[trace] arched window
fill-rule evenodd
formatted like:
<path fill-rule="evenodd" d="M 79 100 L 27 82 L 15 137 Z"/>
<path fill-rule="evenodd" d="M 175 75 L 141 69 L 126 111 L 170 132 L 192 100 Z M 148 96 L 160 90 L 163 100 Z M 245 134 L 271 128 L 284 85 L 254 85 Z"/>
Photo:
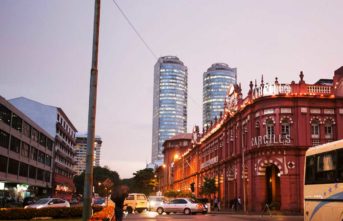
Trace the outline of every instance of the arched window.
<path fill-rule="evenodd" d="M 248 132 L 247 127 L 245 124 L 242 128 L 242 132 L 243 146 L 246 147 L 247 147 L 247 134 Z"/>
<path fill-rule="evenodd" d="M 290 135 L 290 124 L 288 119 L 283 119 L 281 125 L 281 133 L 282 137 L 285 137 Z"/>
<path fill-rule="evenodd" d="M 266 135 L 269 136 L 274 136 L 275 132 L 274 128 L 274 124 L 273 120 L 269 119 L 266 121 Z"/>
<path fill-rule="evenodd" d="M 316 138 L 316 139 L 320 138 L 320 123 L 318 119 L 314 119 L 311 123 L 311 136 L 312 138 Z"/>
<path fill-rule="evenodd" d="M 333 137 L 333 122 L 330 120 L 326 120 L 324 127 L 325 135 L 325 139 L 332 139 Z"/>
<path fill-rule="evenodd" d="M 259 121 L 256 121 L 255 126 L 255 134 L 256 138 L 258 136 L 260 136 L 260 125 Z"/>

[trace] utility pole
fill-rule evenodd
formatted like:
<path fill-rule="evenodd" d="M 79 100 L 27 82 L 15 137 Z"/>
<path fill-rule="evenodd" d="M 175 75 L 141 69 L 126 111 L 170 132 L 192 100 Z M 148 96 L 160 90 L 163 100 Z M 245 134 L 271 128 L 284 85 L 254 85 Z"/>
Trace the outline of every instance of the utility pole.
<path fill-rule="evenodd" d="M 92 215 L 91 201 L 92 201 L 93 175 L 94 148 L 95 134 L 96 110 L 97 90 L 98 68 L 98 53 L 99 37 L 100 15 L 100 8 L 101 0 L 95 0 L 94 18 L 93 35 L 92 60 L 90 83 L 89 105 L 88 120 L 88 126 L 87 145 L 86 168 L 85 173 L 84 192 L 83 211 L 82 220 L 87 221 Z"/>

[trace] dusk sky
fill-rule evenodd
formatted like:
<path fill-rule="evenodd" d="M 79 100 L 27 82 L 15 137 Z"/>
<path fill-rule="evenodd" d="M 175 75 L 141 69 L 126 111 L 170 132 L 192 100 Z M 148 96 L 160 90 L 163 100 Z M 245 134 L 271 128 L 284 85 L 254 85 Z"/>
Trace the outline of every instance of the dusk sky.
<path fill-rule="evenodd" d="M 266 82 L 273 82 L 276 76 L 282 84 L 299 80 L 299 71 L 304 71 L 306 83 L 313 83 L 320 78 L 332 78 L 334 71 L 343 65 L 343 0 L 324 1 L 318 0 L 259 1 L 203 0 L 116 0 L 157 56 L 177 55 L 188 68 L 188 132 L 195 125 L 202 125 L 202 73 L 215 62 L 223 62 L 238 69 L 238 81 L 242 83 L 245 97 L 250 80 L 260 79 L 263 73 Z M 88 104 L 94 10 L 94 0 L 0 0 L 0 95 L 8 99 L 23 96 L 47 104 L 61 107 L 79 131 L 87 131 Z M 100 27 L 99 72 L 96 133 L 103 138 L 101 165 L 106 165 L 118 172 L 121 178 L 132 178 L 132 173 L 145 167 L 151 159 L 152 131 L 153 69 L 156 60 L 148 51 L 117 9 L 112 0 L 102 0 Z"/>

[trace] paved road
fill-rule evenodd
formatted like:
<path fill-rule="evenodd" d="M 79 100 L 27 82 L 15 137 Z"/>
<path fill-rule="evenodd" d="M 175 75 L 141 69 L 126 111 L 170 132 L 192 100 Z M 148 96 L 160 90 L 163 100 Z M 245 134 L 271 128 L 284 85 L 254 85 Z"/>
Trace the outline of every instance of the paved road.
<path fill-rule="evenodd" d="M 263 216 L 263 217 L 256 215 L 238 215 L 222 214 L 190 215 L 175 214 L 169 215 L 159 215 L 153 212 L 147 212 L 140 214 L 133 214 L 127 215 L 124 219 L 124 221 L 134 220 L 155 221 L 166 221 L 170 220 L 185 221 L 192 221 L 190 220 L 199 221 L 256 221 L 303 221 L 303 216 L 282 216 L 278 215 L 272 216 Z"/>

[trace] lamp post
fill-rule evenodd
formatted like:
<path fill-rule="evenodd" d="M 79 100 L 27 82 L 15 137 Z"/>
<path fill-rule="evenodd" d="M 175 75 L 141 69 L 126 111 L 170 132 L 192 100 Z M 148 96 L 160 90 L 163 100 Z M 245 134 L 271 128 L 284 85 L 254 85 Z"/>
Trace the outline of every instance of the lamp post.
<path fill-rule="evenodd" d="M 246 128 L 243 127 L 243 124 L 242 127 L 242 146 L 241 144 L 242 148 L 242 171 L 243 187 L 243 209 L 245 213 L 246 211 L 246 185 L 245 168 L 245 148 L 246 146 L 244 144 L 244 136 L 245 138 L 244 133 L 246 132 Z"/>

